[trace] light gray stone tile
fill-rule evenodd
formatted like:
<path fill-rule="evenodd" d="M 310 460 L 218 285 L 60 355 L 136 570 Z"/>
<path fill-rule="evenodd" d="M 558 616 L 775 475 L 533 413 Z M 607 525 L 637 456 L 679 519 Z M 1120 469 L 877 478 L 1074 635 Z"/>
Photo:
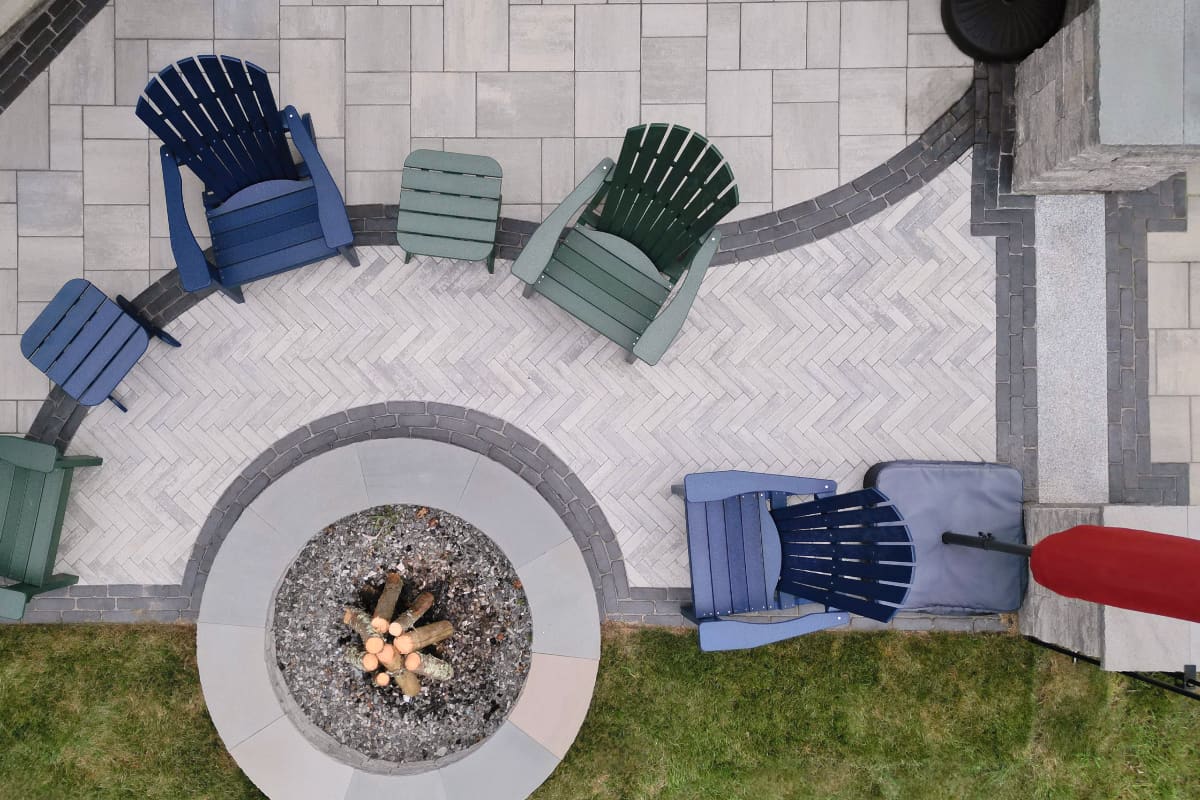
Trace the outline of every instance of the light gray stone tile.
<path fill-rule="evenodd" d="M 1189 320 L 1193 326 L 1200 328 L 1200 263 L 1191 263 L 1189 266 Z M 1196 499 L 1200 499 L 1199 495 Z"/>
<path fill-rule="evenodd" d="M 344 42 L 336 39 L 300 39 L 281 41 L 281 103 L 294 105 L 303 113 L 310 113 L 322 135 L 336 137 L 345 136 L 345 109 Z"/>
<path fill-rule="evenodd" d="M 131 270 L 91 270 L 85 268 L 84 277 L 110 297 L 114 298 L 118 295 L 122 295 L 129 299 L 133 299 L 150 285 L 150 273 L 149 269 Z"/>
<path fill-rule="evenodd" d="M 343 38 L 346 32 L 345 19 L 345 11 L 343 7 L 324 6 L 281 7 L 279 11 L 280 19 L 280 38 Z"/>
<path fill-rule="evenodd" d="M 644 103 L 703 103 L 706 98 L 706 77 L 705 66 L 706 40 L 702 38 L 648 38 L 642 40 L 641 99 Z"/>
<path fill-rule="evenodd" d="M 134 107 L 126 106 L 84 106 L 83 111 L 83 133 L 86 139 L 139 139 L 144 140 L 149 137 L 149 128 L 136 116 Z"/>
<path fill-rule="evenodd" d="M 146 40 L 137 39 L 133 40 L 119 39 L 115 43 L 115 102 L 119 105 L 135 105 L 145 86 L 150 68 L 148 60 L 148 49 Z"/>
<path fill-rule="evenodd" d="M 283 716 L 284 712 L 278 701 L 269 676 L 266 655 L 266 632 L 262 626 L 249 627 L 202 622 L 197 625 L 197 659 L 207 705 L 225 709 L 236 709 L 236 713 L 216 714 L 221 721 L 218 731 L 226 747 L 233 747 Z M 234 597 L 240 594 L 240 587 L 229 587 Z"/>
<path fill-rule="evenodd" d="M 44 73 L 33 80 L 0 116 L 0 169 L 47 169 L 49 165 L 50 140 L 49 123 L 48 76 Z"/>
<path fill-rule="evenodd" d="M 534 654 L 524 690 L 510 713 L 509 720 L 524 732 L 560 759 L 564 757 L 586 716 L 595 685 L 598 661 L 545 654 Z"/>
<path fill-rule="evenodd" d="M 582 181 L 603 158 L 611 158 L 614 162 L 618 158 L 622 143 L 622 138 L 578 138 L 574 140 L 575 157 L 575 183 Z"/>
<path fill-rule="evenodd" d="M 18 295 L 17 309 L 18 325 L 18 333 L 24 333 L 45 307 L 46 303 L 42 301 L 24 301 L 20 300 Z"/>
<path fill-rule="evenodd" d="M 973 63 L 971 58 L 960 51 L 944 33 L 934 34 L 910 34 L 908 38 L 908 67 L 968 67 Z"/>
<path fill-rule="evenodd" d="M 440 773 L 436 770 L 408 775 L 390 775 L 367 772 L 356 768 L 344 800 L 368 800 L 374 798 L 404 795 L 423 798 L 423 800 L 447 800 Z"/>
<path fill-rule="evenodd" d="M 183 0 L 121 0 L 116 5 L 115 31 L 118 38 L 176 39 L 199 36 L 213 38 L 214 22 L 214 4 L 207 2 L 191 2 Z"/>
<path fill-rule="evenodd" d="M 642 37 L 706 37 L 708 32 L 707 17 L 707 6 L 702 3 L 674 3 L 676 4 L 642 5 Z"/>
<path fill-rule="evenodd" d="M 476 132 L 476 77 L 474 73 L 431 73 L 417 72 L 412 74 L 412 135 L 424 137 L 473 137 Z"/>
<path fill-rule="evenodd" d="M 0 269 L 0 334 L 9 334 L 18 333 L 17 299 L 18 295 L 18 273 L 16 269 Z"/>
<path fill-rule="evenodd" d="M 807 2 L 774 2 L 770 3 L 744 3 L 741 10 L 741 69 L 784 69 L 805 68 L 806 62 Z"/>
<path fill-rule="evenodd" d="M 345 795 L 353 773 L 352 768 L 313 748 L 286 717 L 282 717 L 231 749 L 231 753 L 246 774 L 265 795 L 279 797 L 300 797 L 341 798 Z M 296 758 L 297 753 L 304 753 L 304 758 Z"/>
<path fill-rule="evenodd" d="M 411 8 L 411 58 L 413 71 L 439 71 L 443 69 L 444 14 L 441 7 L 422 7 Z"/>
<path fill-rule="evenodd" d="M 642 104 L 641 109 L 641 123 L 666 122 L 682 126 L 702 134 L 706 133 L 706 106 L 702 103 L 693 104 Z"/>
<path fill-rule="evenodd" d="M 1200 395 L 1200 334 L 1200 330 L 1159 330 L 1156 334 L 1155 345 L 1157 360 L 1157 391 L 1159 395 Z"/>
<path fill-rule="evenodd" d="M 408 7 L 351 7 L 346 9 L 346 71 L 351 72 L 373 72 L 402 71 L 410 69 L 410 12 Z"/>
<path fill-rule="evenodd" d="M 771 72 L 767 70 L 750 71 L 741 70 L 725 72 L 709 72 L 707 79 L 707 129 L 709 134 L 719 136 L 769 136 L 772 132 L 772 85 Z"/>
<path fill-rule="evenodd" d="M 278 39 L 280 31 L 279 21 L 280 11 L 278 0 L 214 0 L 214 37 L 218 39 Z"/>
<path fill-rule="evenodd" d="M 50 68 L 50 101 L 55 104 L 110 104 L 114 102 L 115 67 L 114 56 L 114 13 L 112 8 L 106 7 L 99 12 L 53 61 Z"/>
<path fill-rule="evenodd" d="M 1170 262 L 1151 262 L 1148 266 L 1148 322 L 1150 328 L 1189 328 L 1189 267 L 1188 263 Z"/>
<path fill-rule="evenodd" d="M 262 628 L 268 623 L 272 595 L 275 581 L 262 579 L 262 575 L 282 575 L 305 542 L 298 536 L 286 535 L 264 520 L 253 507 L 244 511 L 226 537 L 213 562 L 200 609 L 199 622 Z"/>
<path fill-rule="evenodd" d="M 807 69 L 803 70 L 776 70 L 773 74 L 773 98 L 776 103 L 817 102 L 837 102 L 839 95 L 839 71 L 835 69 Z"/>
<path fill-rule="evenodd" d="M 397 72 L 346 73 L 346 105 L 408 105 L 410 101 L 410 72 Z"/>
<path fill-rule="evenodd" d="M 841 71 L 840 80 L 840 135 L 889 134 L 901 134 L 905 132 L 906 74 L 904 69 L 858 69 Z"/>
<path fill-rule="evenodd" d="M 1190 401 L 1190 425 L 1191 439 L 1190 443 L 1191 455 L 1189 461 L 1194 462 L 1200 461 L 1200 398 L 1192 397 Z M 1189 525 L 1195 538 L 1200 538 L 1196 536 L 1195 526 L 1198 521 L 1198 515 L 1194 512 L 1189 514 Z"/>
<path fill-rule="evenodd" d="M 708 5 L 707 60 L 707 70 L 735 70 L 740 68 L 740 13 L 741 5 L 737 3 L 722 3 Z"/>
<path fill-rule="evenodd" d="M 2 334 L 0 338 L 0 383 L 4 388 L 4 395 L 7 400 L 40 400 L 45 398 L 49 388 L 49 382 L 44 375 L 25 359 L 20 350 L 19 336 L 14 334 Z"/>
<path fill-rule="evenodd" d="M 918 135 L 953 105 L 971 85 L 973 70 L 968 68 L 908 68 L 907 73 L 907 133 Z"/>
<path fill-rule="evenodd" d="M 84 213 L 84 268 L 90 270 L 123 270 L 140 269 L 144 271 L 149 268 L 149 208 L 144 205 L 128 206 L 110 205 L 98 206 L 87 206 Z"/>
<path fill-rule="evenodd" d="M 570 5 L 558 6 L 513 6 L 510 12 L 510 68 L 515 71 L 571 71 L 574 67 L 574 49 L 575 7 Z"/>
<path fill-rule="evenodd" d="M 15 203 L 0 205 L 0 269 L 17 269 L 18 263 L 17 207 Z"/>
<path fill-rule="evenodd" d="M 370 505 L 415 503 L 451 510 L 459 508 L 463 493 L 480 457 L 474 452 L 437 442 L 417 439 L 388 439 L 363 442 L 352 446 L 360 464 Z"/>
<path fill-rule="evenodd" d="M 573 539 L 568 539 L 517 569 L 531 609 L 533 628 L 533 652 L 584 658 L 599 658 L 599 615 L 589 575 L 578 546 Z"/>
<path fill-rule="evenodd" d="M 146 141 L 120 140 L 84 140 L 84 202 L 88 204 L 145 204 L 149 202 L 147 146 Z"/>
<path fill-rule="evenodd" d="M 23 432 L 30 430 L 44 402 L 44 398 L 34 400 L 20 400 L 16 402 L 17 410 L 17 429 Z"/>
<path fill-rule="evenodd" d="M 7 400 L 5 401 L 0 401 L 0 433 L 20 434 L 25 432 L 17 428 L 17 401 Z"/>
<path fill-rule="evenodd" d="M 507 0 L 445 0 L 444 9 L 445 30 L 444 53 L 445 69 L 452 71 L 508 70 L 509 8 Z"/>
<path fill-rule="evenodd" d="M 294 546 L 293 556 L 306 544 L 314 531 L 349 514 L 369 507 L 363 474 L 357 453 L 351 448 L 342 447 L 326 452 L 295 467 L 262 491 L 254 502 L 253 511 L 266 523 Z"/>
<path fill-rule="evenodd" d="M 0 203 L 16 203 L 16 171 L 0 171 Z"/>
<path fill-rule="evenodd" d="M 402 171 L 384 171 L 358 172 L 346 171 L 345 199 L 348 204 L 380 203 L 393 204 L 398 202 L 402 178 Z"/>
<path fill-rule="evenodd" d="M 841 54 L 840 67 L 845 68 L 876 67 L 904 67 L 907 62 L 907 3 L 902 0 L 857 0 L 841 4 Z"/>
<path fill-rule="evenodd" d="M 82 151 L 82 112 L 80 106 L 50 106 L 50 169 L 55 170 L 81 170 L 83 166 Z"/>
<path fill-rule="evenodd" d="M 500 798 L 497 794 L 499 787 L 505 787 L 503 797 L 507 800 L 519 800 L 529 795 L 557 767 L 558 759 L 510 722 L 506 722 L 497 732 L 472 753 L 471 759 L 456 762 L 439 770 L 448 797 L 477 797 L 490 796 Z"/>
<path fill-rule="evenodd" d="M 813 2 L 808 5 L 807 49 L 805 66 L 810 69 L 823 68 L 835 68 L 839 66 L 840 58 L 840 3 L 830 2 Z"/>
<path fill-rule="evenodd" d="M 510 204 L 541 204 L 541 140 L 534 138 L 472 138 L 468 139 L 446 138 L 443 143 L 447 151 L 481 155 L 492 157 L 501 165 L 503 176 L 502 191 L 506 214 L 510 213 Z"/>
<path fill-rule="evenodd" d="M 197 55 L 213 53 L 215 49 L 213 39 L 161 39 L 148 41 L 148 55 L 150 70 L 156 73 L 165 67 L 177 61 Z"/>
<path fill-rule="evenodd" d="M 352 171 L 385 170 L 400 170 L 409 151 L 409 106 L 349 106 L 346 110 L 346 168 Z"/>
<path fill-rule="evenodd" d="M 574 173 L 574 140 L 570 138 L 548 138 L 542 140 L 541 151 L 541 198 L 543 203 L 556 204 L 566 197 L 575 186 Z"/>
<path fill-rule="evenodd" d="M 908 0 L 908 33 L 945 33 L 941 14 L 941 0 Z"/>
<path fill-rule="evenodd" d="M 839 140 L 839 157 L 840 183 L 846 183 L 885 162 L 902 149 L 909 141 L 903 134 L 871 135 L 847 135 L 843 132 Z"/>
<path fill-rule="evenodd" d="M 276 73 L 280 70 L 279 49 L 279 42 L 277 38 L 267 39 L 219 39 L 214 42 L 213 49 L 215 53 L 231 55 L 252 63 L 262 68 L 269 73 Z"/>
<path fill-rule="evenodd" d="M 1156 397 L 1149 397 L 1151 459 L 1156 462 L 1188 462 L 1193 458 L 1191 444 L 1192 440 L 1190 398 L 1184 396 Z"/>
<path fill-rule="evenodd" d="M 513 204 L 509 203 L 506 197 L 502 207 L 502 215 L 514 219 L 535 222 L 541 222 L 545 217 L 542 210 L 543 206 L 535 204 Z"/>
<path fill-rule="evenodd" d="M 480 137 L 531 137 L 540 136 L 557 137 L 574 135 L 574 77 L 572 73 L 480 73 L 477 80 L 477 132 Z"/>
<path fill-rule="evenodd" d="M 575 69 L 579 71 L 612 70 L 632 71 L 640 69 L 640 10 L 637 6 L 621 5 L 606 5 L 602 6 L 581 6 L 576 8 L 575 21 Z"/>
<path fill-rule="evenodd" d="M 788 103 L 775 105 L 773 112 L 774 133 L 773 137 L 774 169 L 794 169 L 837 168 L 839 163 L 838 103 Z"/>
<path fill-rule="evenodd" d="M 444 150 L 444 139 L 436 137 L 412 137 L 410 141 L 410 146 L 413 151 L 420 149 Z"/>
<path fill-rule="evenodd" d="M 640 115 L 639 92 L 639 72 L 595 72 L 577 74 L 576 79 L 575 118 L 575 134 L 579 136 L 596 137 L 623 135 L 626 129 L 638 124 Z"/>
<path fill-rule="evenodd" d="M 49 301 L 64 283 L 71 279 L 81 277 L 83 273 L 82 252 L 82 237 L 21 237 L 19 241 L 18 266 L 18 299 L 22 301 Z"/>
<path fill-rule="evenodd" d="M 1147 234 L 1147 248 L 1148 256 L 1151 261 L 1175 262 L 1182 261 L 1200 261 L 1200 203 L 1188 202 L 1187 232 L 1152 232 Z"/>
<path fill-rule="evenodd" d="M 78 236 L 83 234 L 83 180 L 80 172 L 20 172 L 18 176 L 18 235 L 23 236 Z"/>
<path fill-rule="evenodd" d="M 710 141 L 720 150 L 732 169 L 739 191 L 739 196 L 742 204 L 757 203 L 771 204 L 773 198 L 772 181 L 772 149 L 771 136 L 762 137 L 710 137 Z"/>

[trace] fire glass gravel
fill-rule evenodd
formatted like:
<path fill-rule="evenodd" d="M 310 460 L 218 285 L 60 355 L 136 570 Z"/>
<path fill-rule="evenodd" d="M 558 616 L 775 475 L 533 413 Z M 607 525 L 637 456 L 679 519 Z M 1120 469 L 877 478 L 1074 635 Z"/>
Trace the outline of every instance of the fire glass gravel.
<path fill-rule="evenodd" d="M 380 506 L 341 519 L 313 536 L 288 570 L 276 594 L 272 627 L 276 660 L 285 685 L 309 721 L 343 745 L 372 758 L 405 764 L 439 758 L 470 748 L 497 730 L 517 699 L 530 667 L 532 629 L 528 604 L 514 568 L 493 541 L 466 521 L 440 510 L 411 505 Z M 405 609 L 421 591 L 433 592 L 435 603 L 417 625 L 446 619 L 455 626 L 455 635 L 425 650 L 447 661 L 455 669 L 453 679 L 440 683 L 423 678 L 420 695 L 406 699 L 397 686 L 375 687 L 369 674 L 350 666 L 344 658 L 348 645 L 362 646 L 357 636 L 342 621 L 344 606 L 357 606 L 371 614 L 388 570 L 400 572 L 405 582 L 396 613 Z"/>

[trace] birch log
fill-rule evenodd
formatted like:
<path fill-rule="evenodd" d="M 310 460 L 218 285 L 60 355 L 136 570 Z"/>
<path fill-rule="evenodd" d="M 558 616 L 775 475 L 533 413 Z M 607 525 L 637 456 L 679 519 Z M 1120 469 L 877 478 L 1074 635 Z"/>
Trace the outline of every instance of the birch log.
<path fill-rule="evenodd" d="M 431 607 L 434 601 L 434 596 L 428 592 L 423 592 L 416 597 L 411 607 L 399 615 L 389 627 L 389 631 L 393 637 L 399 636 L 414 627 L 416 623 Z"/>
<path fill-rule="evenodd" d="M 403 580 L 397 572 L 388 572 L 385 579 L 385 585 L 376 604 L 371 624 L 376 633 L 381 634 L 387 633 L 390 621 L 395 614 L 395 609 L 404 584 Z"/>

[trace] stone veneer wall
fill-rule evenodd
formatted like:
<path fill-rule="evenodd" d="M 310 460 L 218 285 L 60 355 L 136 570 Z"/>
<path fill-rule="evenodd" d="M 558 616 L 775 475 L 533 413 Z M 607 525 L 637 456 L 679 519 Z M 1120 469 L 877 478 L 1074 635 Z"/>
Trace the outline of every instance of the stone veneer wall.
<path fill-rule="evenodd" d="M 1141 190 L 1170 177 L 1188 163 L 1200 160 L 1200 142 L 1188 132 L 1186 101 L 1163 86 L 1162 61 L 1175 61 L 1175 53 L 1149 52 L 1158 48 L 1146 46 L 1146 68 L 1136 71 L 1111 61 L 1138 58 L 1140 54 L 1118 53 L 1130 39 L 1149 45 L 1162 38 L 1156 30 L 1140 36 L 1128 36 L 1125 29 L 1135 24 L 1131 11 L 1113 11 L 1122 0 L 1108 0 L 1108 5 L 1100 1 L 1078 15 L 1047 43 L 1018 66 L 1016 90 L 1017 132 L 1013 189 L 1022 194 L 1039 194 Z M 1101 79 L 1101 55 L 1107 57 L 1105 77 Z M 1153 17 L 1159 11 L 1148 7 L 1138 12 Z M 1129 117 L 1129 124 L 1113 125 L 1113 119 Z M 1183 49 L 1177 54 L 1180 62 L 1189 57 Z M 1114 29 L 1101 36 L 1101 25 Z M 1173 123 L 1175 111 L 1179 114 L 1178 126 Z M 1127 74 L 1109 77 L 1120 70 Z"/>

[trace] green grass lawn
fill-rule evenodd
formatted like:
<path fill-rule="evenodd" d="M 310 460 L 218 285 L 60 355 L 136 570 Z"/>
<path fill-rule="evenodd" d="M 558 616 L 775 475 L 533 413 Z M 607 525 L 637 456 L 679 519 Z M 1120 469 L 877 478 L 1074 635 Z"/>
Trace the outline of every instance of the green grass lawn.
<path fill-rule="evenodd" d="M 1061 657 L 1015 637 L 905 634 L 817 634 L 755 651 L 701 655 L 692 634 L 614 627 L 606 629 L 599 682 L 588 720 L 564 764 L 534 796 L 539 800 L 654 798 L 718 799 L 883 798 L 1200 798 L 1200 704 Z M 0 797 L 41 798 L 259 798 L 221 746 L 201 701 L 194 656 L 194 629 L 181 626 L 7 626 L 0 628 Z"/>

